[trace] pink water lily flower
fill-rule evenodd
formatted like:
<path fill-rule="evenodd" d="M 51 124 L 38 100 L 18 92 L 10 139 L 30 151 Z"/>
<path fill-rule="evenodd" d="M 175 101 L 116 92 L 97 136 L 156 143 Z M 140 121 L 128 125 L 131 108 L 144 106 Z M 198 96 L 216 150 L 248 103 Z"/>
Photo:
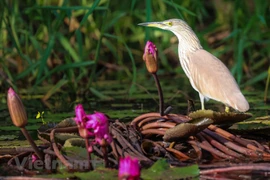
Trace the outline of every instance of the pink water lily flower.
<path fill-rule="evenodd" d="M 109 132 L 109 127 L 108 118 L 103 113 L 99 112 L 95 112 L 95 113 L 91 115 L 87 115 L 88 120 L 86 123 L 86 127 L 89 131 L 94 133 L 95 137 L 95 142 L 102 144 L 103 139 L 104 139 L 109 143 L 113 142 L 112 141 L 112 138 Z"/>
<path fill-rule="evenodd" d="M 80 104 L 75 107 L 75 113 L 76 117 L 74 119 L 76 123 L 78 126 L 80 135 L 84 138 L 88 138 L 92 136 L 95 136 L 95 143 L 97 143 L 102 144 L 105 139 L 107 143 L 111 143 L 112 142 L 112 138 L 109 132 L 109 124 L 108 119 L 106 115 L 100 112 L 96 112 L 93 114 L 86 114 L 81 104 Z"/>
<path fill-rule="evenodd" d="M 76 118 L 75 116 L 74 120 L 76 123 L 78 127 L 79 133 L 82 138 L 89 138 L 95 134 L 89 132 L 86 128 L 85 125 L 88 120 L 86 114 L 82 105 L 80 104 L 75 107 L 75 112 Z"/>
<path fill-rule="evenodd" d="M 140 168 L 138 159 L 134 158 L 133 160 L 130 156 L 124 158 L 120 158 L 119 166 L 118 177 L 119 180 L 139 180 L 140 176 Z"/>

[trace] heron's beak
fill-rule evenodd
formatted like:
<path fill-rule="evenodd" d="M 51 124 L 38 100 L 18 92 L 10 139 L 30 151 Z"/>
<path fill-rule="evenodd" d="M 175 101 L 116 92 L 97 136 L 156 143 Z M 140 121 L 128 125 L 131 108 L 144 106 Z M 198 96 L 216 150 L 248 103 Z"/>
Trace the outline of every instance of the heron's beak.
<path fill-rule="evenodd" d="M 144 23 L 140 23 L 137 25 L 151 27 L 155 27 L 163 29 L 163 28 L 167 25 L 162 22 L 146 22 Z"/>

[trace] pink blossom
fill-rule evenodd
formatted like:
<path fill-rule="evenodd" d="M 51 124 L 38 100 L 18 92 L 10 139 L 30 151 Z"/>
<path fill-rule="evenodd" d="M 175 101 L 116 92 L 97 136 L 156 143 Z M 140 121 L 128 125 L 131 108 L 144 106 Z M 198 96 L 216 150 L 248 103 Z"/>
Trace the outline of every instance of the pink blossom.
<path fill-rule="evenodd" d="M 155 45 L 155 44 L 150 41 L 147 41 L 146 45 L 145 46 L 144 55 L 143 56 L 147 55 L 145 54 L 150 54 L 154 56 L 154 59 L 157 59 L 157 49 Z"/>
<path fill-rule="evenodd" d="M 138 159 L 134 158 L 133 160 L 130 156 L 124 158 L 120 158 L 119 166 L 118 177 L 119 180 L 124 180 L 122 179 L 131 180 L 139 180 L 140 176 L 140 168 Z"/>
<path fill-rule="evenodd" d="M 87 115 L 86 114 L 82 105 L 80 104 L 76 106 L 75 109 L 75 114 L 76 116 L 74 120 L 75 120 L 77 124 L 79 124 L 83 122 L 83 118 Z"/>
<path fill-rule="evenodd" d="M 89 131 L 94 133 L 95 137 L 95 141 L 100 144 L 101 144 L 103 139 L 104 139 L 109 143 L 111 143 L 112 139 L 112 138 L 109 132 L 109 127 L 108 118 L 103 113 L 99 112 L 95 112 L 95 113 L 91 115 L 87 115 L 88 120 L 86 123 L 86 127 Z"/>
<path fill-rule="evenodd" d="M 106 140 L 106 142 L 111 143 L 112 139 L 112 138 L 109 132 L 109 126 L 108 119 L 106 115 L 100 112 L 96 112 L 93 114 L 86 114 L 81 104 L 80 104 L 75 107 L 75 113 L 76 117 L 74 119 L 78 126 L 80 135 L 85 138 L 87 138 L 91 136 L 95 136 L 95 142 L 101 144 L 103 140 Z"/>

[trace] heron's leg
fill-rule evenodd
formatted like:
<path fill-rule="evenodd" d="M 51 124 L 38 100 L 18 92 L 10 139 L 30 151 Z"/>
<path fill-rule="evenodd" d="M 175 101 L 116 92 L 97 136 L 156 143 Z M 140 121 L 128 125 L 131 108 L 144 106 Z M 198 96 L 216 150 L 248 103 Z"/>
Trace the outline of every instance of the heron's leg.
<path fill-rule="evenodd" d="M 204 110 L 205 109 L 204 106 L 204 97 L 200 92 L 199 95 L 201 103 L 201 109 Z"/>

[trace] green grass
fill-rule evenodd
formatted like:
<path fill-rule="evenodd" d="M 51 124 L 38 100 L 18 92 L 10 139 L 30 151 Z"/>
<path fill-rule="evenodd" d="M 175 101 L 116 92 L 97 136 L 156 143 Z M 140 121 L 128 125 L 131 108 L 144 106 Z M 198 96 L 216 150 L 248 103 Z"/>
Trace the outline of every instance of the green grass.
<path fill-rule="evenodd" d="M 177 56 L 177 41 L 172 33 L 138 26 L 138 23 L 148 21 L 159 21 L 172 18 L 181 18 L 188 22 L 200 39 L 204 48 L 219 57 L 231 70 L 239 84 L 244 88 L 249 89 L 254 87 L 266 90 L 267 71 L 269 66 L 270 38 L 269 27 L 270 17 L 269 8 L 270 2 L 262 0 L 254 1 L 243 1 L 239 0 L 231 1 L 204 1 L 196 0 L 192 1 L 186 0 L 179 1 L 173 0 L 140 1 L 136 0 L 119 2 L 111 0 L 84 0 L 78 1 L 58 0 L 44 1 L 40 0 L 10 1 L 5 0 L 0 2 L 1 9 L 0 14 L 0 93 L 6 93 L 7 88 L 12 85 L 16 90 L 27 89 L 33 91 L 41 87 L 50 86 L 49 91 L 45 93 L 40 92 L 45 100 L 62 90 L 77 94 L 78 91 L 93 92 L 95 82 L 105 80 L 130 81 L 129 95 L 132 95 L 136 90 L 137 76 L 147 76 L 142 57 L 145 41 L 150 40 L 156 44 L 159 50 L 160 64 L 160 75 L 172 75 L 184 72 L 175 67 L 179 64 Z M 95 92 L 93 96 L 103 97 L 102 92 Z"/>

